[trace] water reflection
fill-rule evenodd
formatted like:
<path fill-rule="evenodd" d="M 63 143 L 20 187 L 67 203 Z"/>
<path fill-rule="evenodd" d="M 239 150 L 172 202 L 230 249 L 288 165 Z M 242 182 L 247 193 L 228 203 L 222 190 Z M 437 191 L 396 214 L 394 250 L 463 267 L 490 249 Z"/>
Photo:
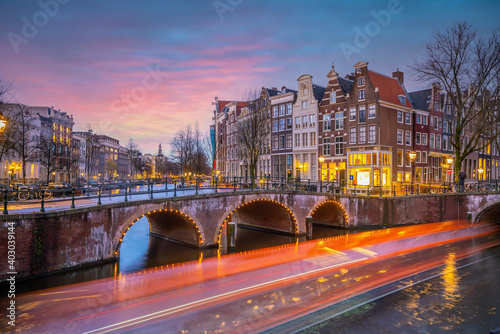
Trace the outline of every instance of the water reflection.
<path fill-rule="evenodd" d="M 215 248 L 202 250 L 149 235 L 149 224 L 145 216 L 133 225 L 124 237 L 120 251 L 119 263 L 109 262 L 93 265 L 27 280 L 19 280 L 17 289 L 19 293 L 104 278 L 142 270 L 147 268 L 208 258 L 220 255 Z M 238 236 L 235 253 L 288 244 L 306 240 L 292 236 L 282 235 L 264 231 L 245 228 L 240 226 L 238 230 Z M 314 225 L 313 232 L 313 239 L 319 239 L 359 232 L 355 230 L 348 230 Z"/>

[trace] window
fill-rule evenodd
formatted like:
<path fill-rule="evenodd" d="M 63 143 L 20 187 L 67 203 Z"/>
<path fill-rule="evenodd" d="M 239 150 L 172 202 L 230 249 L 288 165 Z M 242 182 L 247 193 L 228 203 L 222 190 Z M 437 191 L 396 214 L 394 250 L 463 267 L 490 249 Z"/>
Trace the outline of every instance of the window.
<path fill-rule="evenodd" d="M 427 119 L 427 115 L 422 115 L 422 123 L 423 125 L 427 125 L 428 124 Z"/>
<path fill-rule="evenodd" d="M 291 117 L 286 119 L 287 129 L 292 129 L 292 119 Z"/>
<path fill-rule="evenodd" d="M 279 120 L 279 129 L 280 131 L 284 131 L 285 129 L 285 119 L 283 118 Z"/>
<path fill-rule="evenodd" d="M 422 133 L 418 132 L 416 134 L 415 144 L 418 145 L 422 144 L 421 143 L 421 134 Z"/>
<path fill-rule="evenodd" d="M 376 141 L 376 129 L 375 125 L 370 125 L 369 128 L 369 133 L 368 142 L 373 143 Z"/>
<path fill-rule="evenodd" d="M 369 113 L 368 117 L 369 119 L 374 118 L 375 118 L 376 114 L 376 106 L 374 105 L 370 105 L 369 108 Z"/>
<path fill-rule="evenodd" d="M 292 109 L 293 111 L 292 106 L 292 104 L 290 103 L 286 105 L 287 109 L 287 115 L 291 115 L 292 113 Z"/>
<path fill-rule="evenodd" d="M 344 113 L 342 112 L 338 112 L 336 113 L 335 114 L 335 130 L 343 130 L 344 128 Z"/>
<path fill-rule="evenodd" d="M 364 86 L 364 77 L 359 77 L 358 80 L 358 86 Z"/>
<path fill-rule="evenodd" d="M 398 109 L 397 114 L 397 121 L 398 123 L 402 123 L 403 122 L 402 117 L 402 111 L 399 111 Z"/>
<path fill-rule="evenodd" d="M 397 162 L 398 166 L 403 166 L 403 152 L 402 150 L 398 150 L 397 155 Z"/>
<path fill-rule="evenodd" d="M 418 163 L 422 162 L 421 161 L 421 153 L 423 152 L 419 151 L 416 151 L 416 158 L 415 162 Z"/>
<path fill-rule="evenodd" d="M 295 147 L 300 147 L 300 134 L 295 134 Z"/>
<path fill-rule="evenodd" d="M 334 103 L 338 102 L 336 101 L 337 97 L 336 91 L 334 91 L 330 93 L 330 104 Z"/>
<path fill-rule="evenodd" d="M 282 134 L 279 138 L 279 149 L 281 150 L 285 148 L 285 136 L 283 135 Z"/>
<path fill-rule="evenodd" d="M 286 137 L 286 147 L 288 148 L 292 148 L 292 135 L 290 134 L 289 133 Z"/>
<path fill-rule="evenodd" d="M 436 135 L 436 149 L 441 149 L 441 135 L 437 134 L 439 135 Z"/>
<path fill-rule="evenodd" d="M 273 109 L 273 117 L 278 117 L 278 106 L 274 106 Z"/>
<path fill-rule="evenodd" d="M 302 116 L 302 124 L 304 128 L 306 128 L 308 123 L 308 116 Z"/>
<path fill-rule="evenodd" d="M 330 131 L 331 129 L 331 122 L 330 120 L 331 116 L 330 114 L 326 114 L 324 115 L 323 116 L 323 131 Z"/>
<path fill-rule="evenodd" d="M 434 148 L 434 134 L 431 133 L 429 139 L 429 144 L 430 148 Z"/>
<path fill-rule="evenodd" d="M 365 143 L 366 141 L 366 127 L 364 126 L 360 126 L 359 129 L 359 143 Z"/>
<path fill-rule="evenodd" d="M 326 156 L 330 156 L 331 154 L 331 149 L 330 144 L 331 140 L 328 136 L 328 138 L 323 138 L 323 155 Z"/>
<path fill-rule="evenodd" d="M 365 123 L 365 106 L 360 106 L 359 109 L 359 123 Z"/>
<path fill-rule="evenodd" d="M 301 125 L 300 120 L 300 116 L 296 117 L 295 118 L 295 128 L 298 129 L 300 128 L 300 123 Z"/>
<path fill-rule="evenodd" d="M 427 163 L 427 153 L 428 152 L 424 151 L 422 153 L 422 163 Z"/>
<path fill-rule="evenodd" d="M 410 154 L 412 152 L 407 150 L 405 154 L 405 164 L 407 167 L 411 167 L 411 163 Z"/>
<path fill-rule="evenodd" d="M 439 110 L 439 102 L 435 102 L 434 105 L 434 110 L 437 111 Z"/>
<path fill-rule="evenodd" d="M 405 134 L 405 145 L 410 146 L 411 146 L 411 133 L 410 131 L 406 131 Z"/>
<path fill-rule="evenodd" d="M 422 145 L 427 145 L 427 135 L 428 134 L 424 133 L 422 135 Z"/>
<path fill-rule="evenodd" d="M 273 132 L 277 132 L 278 130 L 278 120 L 274 120 L 276 121 L 273 121 Z"/>
<path fill-rule="evenodd" d="M 344 145 L 343 137 L 336 137 L 335 140 L 335 155 L 343 155 L 344 153 L 343 145 Z"/>
<path fill-rule="evenodd" d="M 304 147 L 308 146 L 308 133 L 303 133 L 302 136 L 302 146 Z"/>
<path fill-rule="evenodd" d="M 356 108 L 354 107 L 352 108 L 350 108 L 349 115 L 349 120 L 351 121 L 355 121 L 356 119 Z"/>
<path fill-rule="evenodd" d="M 434 117 L 434 128 L 435 130 L 439 129 L 439 119 L 438 117 Z"/>
<path fill-rule="evenodd" d="M 306 100 L 307 101 L 302 101 L 302 109 L 307 109 L 308 107 L 308 101 Z"/>
<path fill-rule="evenodd" d="M 309 118 L 310 122 L 310 126 L 313 127 L 315 126 L 316 119 L 316 115 L 315 114 L 311 114 Z"/>
<path fill-rule="evenodd" d="M 449 114 L 451 114 L 451 105 L 447 105 L 446 108 L 446 112 Z"/>
<path fill-rule="evenodd" d="M 448 137 L 443 135 L 443 150 L 447 150 L 448 148 Z"/>
<path fill-rule="evenodd" d="M 356 144 L 356 129 L 355 127 L 351 127 L 350 130 L 350 143 L 352 144 Z"/>
<path fill-rule="evenodd" d="M 310 135 L 310 144 L 311 146 L 315 146 L 316 144 L 316 132 L 311 132 Z"/>
<path fill-rule="evenodd" d="M 280 110 L 279 114 L 280 116 L 284 116 L 285 114 L 285 105 L 280 105 Z"/>
<path fill-rule="evenodd" d="M 403 130 L 399 130 L 398 128 L 397 133 L 397 144 L 401 144 L 402 146 L 403 142 Z"/>
<path fill-rule="evenodd" d="M 359 90 L 358 93 L 358 100 L 364 100 L 365 98 L 365 90 Z"/>
<path fill-rule="evenodd" d="M 409 112 L 405 112 L 405 123 L 407 124 L 411 124 L 411 114 Z"/>
<path fill-rule="evenodd" d="M 406 105 L 406 97 L 404 96 L 398 96 L 401 104 L 404 105 Z"/>
<path fill-rule="evenodd" d="M 416 124 L 421 124 L 421 115 L 420 114 L 416 114 Z"/>
<path fill-rule="evenodd" d="M 273 138 L 273 150 L 278 150 L 278 138 L 279 137 L 275 136 Z"/>

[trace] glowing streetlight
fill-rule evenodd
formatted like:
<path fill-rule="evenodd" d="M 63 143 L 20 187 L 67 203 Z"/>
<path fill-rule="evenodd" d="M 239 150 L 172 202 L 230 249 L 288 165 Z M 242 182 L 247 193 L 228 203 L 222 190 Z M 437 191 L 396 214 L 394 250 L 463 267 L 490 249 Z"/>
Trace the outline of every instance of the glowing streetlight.
<path fill-rule="evenodd" d="M 320 156 L 318 159 L 320 163 L 320 192 L 322 192 L 322 183 L 323 173 L 322 168 L 323 170 L 323 164 L 325 160 L 325 157 L 324 156 Z"/>
<path fill-rule="evenodd" d="M 411 174 L 411 186 L 410 193 L 413 194 L 413 188 L 414 170 L 414 161 L 416 158 L 416 153 L 415 151 L 411 151 L 409 154 L 409 157 L 411 161 L 411 169 L 412 167 Z"/>
<path fill-rule="evenodd" d="M 0 116 L 0 134 L 3 133 L 7 124 L 7 120 L 1 115 Z"/>

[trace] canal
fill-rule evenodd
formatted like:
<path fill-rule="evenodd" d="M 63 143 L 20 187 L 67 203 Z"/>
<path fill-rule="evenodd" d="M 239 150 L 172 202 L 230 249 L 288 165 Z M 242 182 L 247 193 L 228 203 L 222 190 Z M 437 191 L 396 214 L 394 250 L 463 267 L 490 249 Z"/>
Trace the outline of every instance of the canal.
<path fill-rule="evenodd" d="M 340 304 L 322 310 L 270 331 L 270 333 L 302 333 L 306 334 L 347 333 L 485 333 L 500 326 L 500 247 L 493 247 L 471 258 L 457 261 L 453 260 L 453 249 L 449 249 L 441 255 L 447 260 L 445 266 L 372 291 Z M 217 256 L 217 250 L 200 250 L 162 239 L 149 236 L 149 228 L 147 220 L 143 218 L 127 233 L 122 244 L 120 261 L 113 263 L 106 263 L 17 282 L 18 292 L 25 292 L 109 277 L 122 273 L 129 273 L 147 268 Z M 275 246 L 296 242 L 297 238 L 244 228 L 240 227 L 236 252 Z M 314 225 L 313 239 L 317 239 L 346 234 L 345 230 L 322 227 Z"/>

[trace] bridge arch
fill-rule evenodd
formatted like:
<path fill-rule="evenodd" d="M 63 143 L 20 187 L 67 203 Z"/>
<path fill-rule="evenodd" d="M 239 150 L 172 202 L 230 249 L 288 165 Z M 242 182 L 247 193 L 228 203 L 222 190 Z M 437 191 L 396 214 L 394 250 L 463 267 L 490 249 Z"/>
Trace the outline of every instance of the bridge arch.
<path fill-rule="evenodd" d="M 492 201 L 485 204 L 480 207 L 476 211 L 475 217 L 473 217 L 473 223 L 489 222 L 500 224 L 500 200 L 495 200 L 497 201 Z"/>
<path fill-rule="evenodd" d="M 200 224 L 194 218 L 182 211 L 170 208 L 171 209 L 160 209 L 149 211 L 137 217 L 131 222 L 122 225 L 116 238 L 115 242 L 114 253 L 115 257 L 119 255 L 124 236 L 137 221 L 144 217 L 148 219 L 150 233 L 158 236 L 167 238 L 174 241 L 198 247 L 203 247 L 205 243 L 203 230 Z M 174 223 L 167 225 L 162 222 L 168 218 Z M 194 237 L 188 235 L 194 233 Z"/>
<path fill-rule="evenodd" d="M 324 225 L 339 227 L 346 227 L 349 225 L 349 221 L 346 210 L 344 208 L 340 203 L 334 200 L 323 200 L 315 205 L 311 210 L 308 215 L 312 217 L 313 223 Z"/>
<path fill-rule="evenodd" d="M 224 215 L 224 219 L 218 223 L 217 244 L 220 246 L 223 225 L 236 219 L 239 225 L 255 227 L 295 235 L 299 234 L 299 227 L 295 216 L 291 209 L 282 203 L 273 199 L 261 198 L 252 200 L 236 205 L 229 209 Z M 270 220 L 273 223 L 269 224 Z"/>

